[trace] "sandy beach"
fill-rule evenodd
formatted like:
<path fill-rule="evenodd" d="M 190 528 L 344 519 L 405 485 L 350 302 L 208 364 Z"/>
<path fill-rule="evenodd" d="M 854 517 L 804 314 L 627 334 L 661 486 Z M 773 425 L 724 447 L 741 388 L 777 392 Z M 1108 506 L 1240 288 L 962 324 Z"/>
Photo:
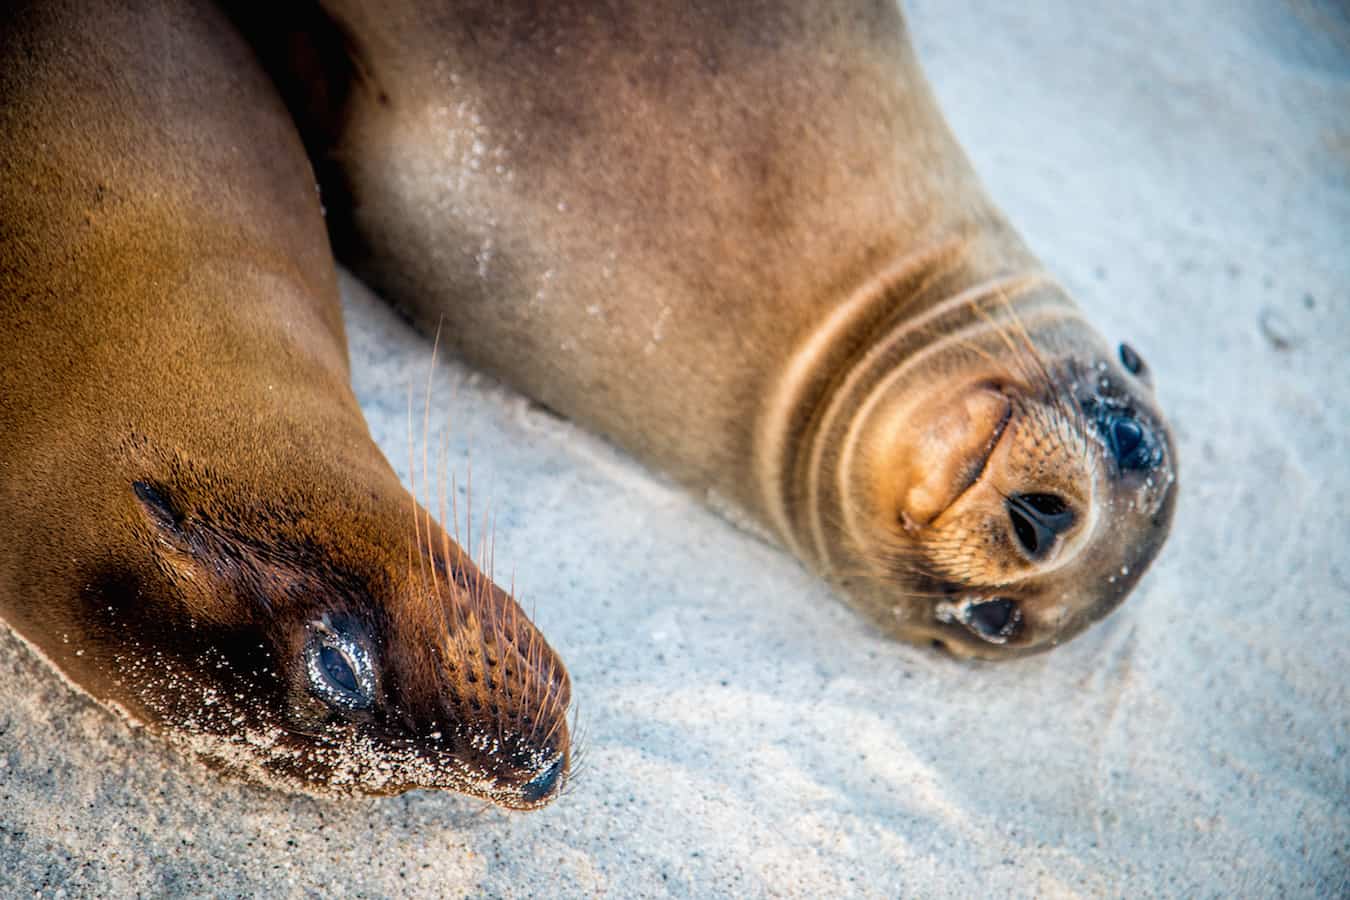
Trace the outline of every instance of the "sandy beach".
<path fill-rule="evenodd" d="M 226 781 L 75 693 L 7 631 L 0 628 L 0 896 L 859 897 L 1350 896 L 1350 12 L 1335 0 L 965 3 L 905 2 L 919 56 L 953 126 L 997 202 L 1110 340 L 1127 340 L 1147 358 L 1179 442 L 1181 497 L 1171 541 L 1129 602 L 1093 631 L 1048 655 L 997 666 L 964 664 L 883 638 L 785 553 L 738 530 L 671 483 L 452 358 L 434 363 L 432 441 L 444 430 L 459 484 L 472 461 L 475 512 L 492 511 L 497 576 L 513 584 L 572 672 L 583 747 L 581 770 L 562 799 L 540 813 L 510 814 L 458 796 L 423 793 L 376 801 L 323 802 Z M 432 343 L 359 287 L 345 294 L 355 387 L 376 439 L 408 482 L 408 391 L 427 382 Z"/>

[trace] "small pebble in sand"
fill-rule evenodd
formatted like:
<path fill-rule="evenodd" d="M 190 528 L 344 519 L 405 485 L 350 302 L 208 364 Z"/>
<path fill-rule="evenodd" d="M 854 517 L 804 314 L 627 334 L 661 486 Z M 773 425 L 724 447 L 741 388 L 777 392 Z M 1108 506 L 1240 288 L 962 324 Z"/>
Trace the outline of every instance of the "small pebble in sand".
<path fill-rule="evenodd" d="M 1279 311 L 1271 307 L 1264 307 L 1259 314 L 1258 320 L 1261 333 L 1273 349 L 1280 351 L 1287 351 L 1293 349 L 1298 342 L 1298 335 L 1286 317 Z"/>

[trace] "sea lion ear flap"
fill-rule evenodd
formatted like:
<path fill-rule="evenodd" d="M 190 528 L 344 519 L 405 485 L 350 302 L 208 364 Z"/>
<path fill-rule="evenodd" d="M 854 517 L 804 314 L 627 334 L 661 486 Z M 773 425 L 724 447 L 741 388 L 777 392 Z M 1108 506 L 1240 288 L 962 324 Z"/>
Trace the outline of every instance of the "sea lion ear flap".
<path fill-rule="evenodd" d="M 190 540 L 185 528 L 186 508 L 178 499 L 178 492 L 171 486 L 182 463 L 173 454 L 159 451 L 144 436 L 132 431 L 121 440 L 118 455 L 125 466 L 140 476 L 131 482 L 131 491 L 147 521 L 153 528 L 157 537 L 184 552 L 190 552 Z M 149 473 L 160 473 L 157 478 Z"/>
<path fill-rule="evenodd" d="M 239 608 L 233 597 L 234 592 L 229 586 L 220 584 L 221 576 L 229 577 L 237 566 L 228 565 L 218 541 L 206 530 L 195 528 L 187 512 L 167 485 L 153 480 L 138 480 L 131 483 L 131 490 L 143 512 L 154 540 L 149 548 L 160 572 L 167 576 L 185 613 L 194 620 L 218 623 L 235 622 L 239 617 Z"/>
<path fill-rule="evenodd" d="M 132 489 L 152 523 L 168 538 L 175 539 L 175 543 L 181 542 L 186 550 L 186 537 L 182 531 L 183 515 L 173 504 L 168 493 L 163 487 L 147 481 L 134 481 L 132 485 Z"/>
<path fill-rule="evenodd" d="M 1141 355 L 1130 344 L 1122 342 L 1118 348 L 1118 354 L 1121 364 L 1129 373 L 1150 386 L 1152 385 L 1151 371 Z"/>

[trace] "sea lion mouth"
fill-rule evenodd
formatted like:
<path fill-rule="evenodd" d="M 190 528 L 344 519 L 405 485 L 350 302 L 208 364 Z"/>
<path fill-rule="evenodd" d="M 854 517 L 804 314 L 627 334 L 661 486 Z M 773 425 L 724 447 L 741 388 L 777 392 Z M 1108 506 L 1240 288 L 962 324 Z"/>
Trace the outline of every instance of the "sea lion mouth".
<path fill-rule="evenodd" d="M 1004 409 L 983 446 L 966 464 L 963 470 L 964 477 L 950 502 L 938 512 L 937 518 L 954 506 L 973 488 L 979 483 L 988 469 L 989 463 L 1008 429 L 1014 413 L 1013 404 L 1004 397 Z"/>
<path fill-rule="evenodd" d="M 1015 411 L 1013 401 L 1001 385 L 982 382 L 962 392 L 954 402 L 948 397 L 936 398 L 931 407 L 917 410 L 918 428 L 908 428 L 893 451 L 902 462 L 904 487 L 900 496 L 900 519 L 906 530 L 913 532 L 938 520 L 980 482 L 988 470 L 990 462 L 1008 430 Z"/>

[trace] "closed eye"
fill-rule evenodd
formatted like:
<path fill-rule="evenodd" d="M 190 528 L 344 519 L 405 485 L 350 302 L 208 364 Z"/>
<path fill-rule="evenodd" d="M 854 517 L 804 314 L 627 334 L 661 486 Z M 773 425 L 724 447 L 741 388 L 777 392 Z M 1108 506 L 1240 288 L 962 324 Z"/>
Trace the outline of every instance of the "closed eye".
<path fill-rule="evenodd" d="M 358 688 L 356 676 L 351 664 L 344 653 L 335 647 L 322 646 L 319 651 L 319 660 L 324 675 L 331 685 L 342 691 L 353 694 L 358 693 Z"/>
<path fill-rule="evenodd" d="M 375 682 L 371 659 L 359 640 L 315 623 L 305 649 L 306 669 L 312 692 L 331 706 L 351 711 L 368 709 L 373 703 Z"/>

